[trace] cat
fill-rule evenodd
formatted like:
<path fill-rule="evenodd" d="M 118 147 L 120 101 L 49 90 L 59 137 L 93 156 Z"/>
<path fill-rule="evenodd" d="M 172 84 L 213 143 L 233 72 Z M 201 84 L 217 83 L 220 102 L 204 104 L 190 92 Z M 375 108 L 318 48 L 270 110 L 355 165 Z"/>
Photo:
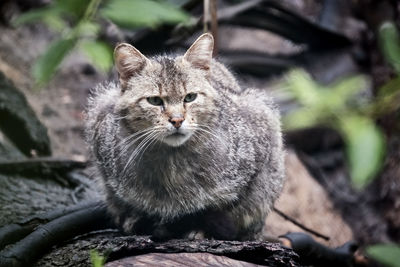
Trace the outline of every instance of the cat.
<path fill-rule="evenodd" d="M 150 234 L 154 239 L 181 238 L 211 238 L 229 240 L 255 240 L 261 237 L 264 221 L 281 191 L 284 180 L 284 153 L 281 134 L 279 113 L 268 94 L 256 89 L 242 89 L 234 77 L 225 66 L 212 58 L 214 40 L 211 34 L 206 33 L 200 36 L 183 56 L 157 56 L 149 59 L 128 43 L 119 44 L 114 51 L 115 66 L 119 74 L 119 83 L 110 83 L 99 85 L 89 100 L 86 129 L 87 141 L 103 182 L 109 212 L 125 233 Z"/>

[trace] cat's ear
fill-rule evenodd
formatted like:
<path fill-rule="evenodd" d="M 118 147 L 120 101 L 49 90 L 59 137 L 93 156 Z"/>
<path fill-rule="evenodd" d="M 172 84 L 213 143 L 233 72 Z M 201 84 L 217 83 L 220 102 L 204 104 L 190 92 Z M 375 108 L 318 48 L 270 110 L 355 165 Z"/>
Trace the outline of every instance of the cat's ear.
<path fill-rule="evenodd" d="M 146 64 L 150 64 L 150 62 L 141 52 L 131 45 L 126 43 L 122 43 L 117 45 L 114 51 L 114 58 L 117 71 L 118 71 L 122 88 L 125 89 L 128 80 L 133 76 L 138 74 L 144 68 Z"/>
<path fill-rule="evenodd" d="M 214 42 L 213 36 L 209 33 L 205 33 L 198 38 L 192 45 L 185 54 L 183 58 L 194 66 L 194 67 L 206 70 L 210 68 L 212 57 Z"/>

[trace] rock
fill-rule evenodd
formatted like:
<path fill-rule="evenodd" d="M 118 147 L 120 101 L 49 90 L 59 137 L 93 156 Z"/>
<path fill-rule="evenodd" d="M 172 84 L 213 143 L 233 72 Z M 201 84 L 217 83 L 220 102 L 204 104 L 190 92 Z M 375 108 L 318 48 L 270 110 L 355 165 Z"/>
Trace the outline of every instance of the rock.
<path fill-rule="evenodd" d="M 27 156 L 31 156 L 33 151 L 38 155 L 46 156 L 51 154 L 50 141 L 48 136 L 46 127 L 41 123 L 28 103 L 24 95 L 0 72 L 0 130 L 7 136 L 9 140 L 13 142 L 17 148 Z"/>
<path fill-rule="evenodd" d="M 25 158 L 25 156 L 3 136 L 2 135 L 0 131 L 0 161 L 7 160 L 13 160 Z"/>
<path fill-rule="evenodd" d="M 348 224 L 343 219 L 339 211 L 335 207 L 323 187 L 312 177 L 293 151 L 288 151 L 286 158 L 286 170 L 287 179 L 282 194 L 275 204 L 276 208 L 288 215 L 292 218 L 315 231 L 330 237 L 329 241 L 314 237 L 317 241 L 328 246 L 333 247 L 341 246 L 343 244 L 354 238 L 352 231 Z M 282 235 L 288 232 L 304 232 L 304 230 L 290 222 L 285 220 L 273 211 L 267 218 L 265 228 L 268 235 L 273 236 L 277 236 Z"/>

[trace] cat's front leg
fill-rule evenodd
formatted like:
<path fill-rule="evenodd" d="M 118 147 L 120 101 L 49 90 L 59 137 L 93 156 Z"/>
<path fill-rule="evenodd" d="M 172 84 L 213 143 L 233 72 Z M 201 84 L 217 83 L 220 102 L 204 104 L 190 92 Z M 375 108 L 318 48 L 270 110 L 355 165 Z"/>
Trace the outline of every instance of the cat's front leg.
<path fill-rule="evenodd" d="M 239 212 L 237 209 L 226 211 L 224 210 L 208 212 L 204 217 L 204 227 L 205 237 L 226 240 L 253 240 L 257 239 L 261 233 L 262 228 L 264 223 L 262 216 L 257 212 L 246 212 L 242 210 Z"/>
<path fill-rule="evenodd" d="M 200 240 L 205 238 L 205 232 L 202 230 L 194 230 L 187 232 L 183 237 L 190 240 Z"/>
<path fill-rule="evenodd" d="M 114 197 L 109 197 L 107 202 L 108 206 L 107 209 L 112 219 L 118 228 L 122 231 L 127 234 L 134 234 L 151 235 L 156 227 L 156 220 L 138 211 L 126 203 L 121 200 Z"/>
<path fill-rule="evenodd" d="M 210 238 L 222 240 L 233 240 L 237 239 L 238 234 L 240 226 L 237 221 L 232 212 L 223 210 L 213 210 L 205 213 L 202 222 L 202 227 L 204 234 L 206 238 Z"/>

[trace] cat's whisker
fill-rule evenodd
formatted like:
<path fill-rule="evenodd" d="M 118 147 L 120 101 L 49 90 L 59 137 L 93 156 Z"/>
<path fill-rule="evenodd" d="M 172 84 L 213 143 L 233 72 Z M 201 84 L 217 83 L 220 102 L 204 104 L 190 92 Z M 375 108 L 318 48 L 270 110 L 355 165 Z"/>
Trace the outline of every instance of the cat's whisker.
<path fill-rule="evenodd" d="M 119 141 L 120 142 L 116 145 L 116 149 L 119 146 L 123 145 L 124 143 L 128 142 L 133 138 L 141 134 L 148 132 L 152 130 L 151 128 L 147 128 L 147 129 L 142 130 L 134 133 L 126 137 Z"/>
<path fill-rule="evenodd" d="M 137 157 L 137 155 L 146 149 L 146 147 L 151 141 L 155 140 L 159 133 L 160 132 L 155 132 L 150 136 L 148 137 L 146 141 L 142 142 L 144 143 L 140 145 L 136 148 L 138 149 L 135 149 L 134 154 L 135 152 L 135 157 Z"/>
<path fill-rule="evenodd" d="M 134 133 L 134 134 L 128 136 L 121 140 L 115 147 L 116 149 L 112 150 L 108 155 L 109 156 L 113 156 L 111 155 L 117 151 L 116 159 L 118 160 L 123 156 L 126 151 L 130 149 L 130 148 L 135 142 L 141 138 L 142 138 L 149 134 L 153 131 L 153 128 L 149 128 L 142 130 Z M 118 150 L 121 146 L 123 148 L 119 150 L 119 152 Z"/>
<path fill-rule="evenodd" d="M 165 128 L 162 126 L 152 126 L 154 127 L 150 127 L 143 130 L 138 131 L 126 137 L 122 140 L 120 141 L 123 142 L 127 139 L 130 139 L 142 133 L 150 131 Z"/>
<path fill-rule="evenodd" d="M 212 136 L 217 140 L 226 148 L 228 148 L 227 144 L 224 141 L 221 137 L 212 130 L 211 129 L 210 127 L 203 125 L 201 125 L 197 124 L 195 130 L 199 132 L 199 135 L 201 131 L 202 132 L 208 134 Z M 210 130 L 202 128 L 204 127 L 208 127 Z"/>
<path fill-rule="evenodd" d="M 203 135 L 203 133 L 201 132 L 196 132 L 192 137 L 194 142 L 198 144 L 201 144 L 201 140 L 202 142 L 201 138 Z"/>
<path fill-rule="evenodd" d="M 160 134 L 158 134 L 153 137 L 155 138 L 151 138 L 153 139 L 149 142 L 148 143 L 146 146 L 146 147 L 143 148 L 139 158 L 138 158 L 137 162 L 140 162 L 142 157 L 147 149 L 158 140 L 158 135 Z"/>
<path fill-rule="evenodd" d="M 145 131 L 147 132 L 143 133 L 139 136 L 132 140 L 126 140 L 122 142 L 120 142 L 117 146 L 116 144 L 116 148 L 122 147 L 119 152 L 117 158 L 118 159 L 128 150 L 140 139 L 145 137 L 151 133 L 153 132 L 151 131 Z M 113 152 L 112 150 L 111 153 Z"/>
<path fill-rule="evenodd" d="M 131 166 L 131 164 L 135 164 L 136 162 L 140 161 L 141 158 L 140 157 L 137 161 L 136 159 L 140 153 L 145 151 L 148 145 L 149 144 L 155 140 L 155 138 L 154 137 L 158 134 L 156 133 L 151 136 L 148 136 L 145 141 L 144 139 L 141 143 L 140 146 L 137 147 L 132 154 L 124 169 L 127 169 L 123 171 L 123 175 L 125 175 L 125 171 Z"/>
<path fill-rule="evenodd" d="M 143 134 L 131 141 L 127 144 L 121 149 L 119 154 L 121 154 L 116 158 L 118 159 L 123 155 L 124 155 L 126 151 L 128 151 L 139 139 L 144 138 L 145 138 L 152 133 L 153 133 L 153 131 L 149 131 Z"/>
<path fill-rule="evenodd" d="M 155 130 L 159 130 L 163 128 L 162 126 L 154 126 L 156 127 L 147 128 L 143 130 L 136 132 L 133 134 L 121 140 L 115 147 L 115 148 L 119 148 L 121 146 L 125 145 L 125 143 L 129 142 L 128 147 L 132 145 L 134 143 L 139 139 L 143 137 L 147 134 Z M 134 138 L 135 137 L 137 137 L 132 141 L 130 140 Z M 137 136 L 137 135 L 141 135 L 138 137 Z"/>
<path fill-rule="evenodd" d="M 131 155 L 133 155 L 137 149 L 139 149 L 144 142 L 151 136 L 155 134 L 153 133 L 156 131 L 153 131 L 146 133 L 146 135 L 139 137 L 142 138 L 143 136 L 143 140 L 138 144 L 134 150 Z M 138 139 L 138 138 L 136 139 L 132 142 L 131 142 L 130 146 L 132 146 Z"/>
<path fill-rule="evenodd" d="M 116 120 L 121 120 L 128 117 L 128 115 L 124 116 L 113 118 Z"/>
<path fill-rule="evenodd" d="M 129 158 L 122 172 L 122 176 L 125 176 L 126 172 L 126 171 L 134 161 L 137 156 L 141 151 L 154 137 L 158 135 L 160 131 L 156 131 L 156 130 L 146 136 L 139 144 L 132 153 Z"/>

